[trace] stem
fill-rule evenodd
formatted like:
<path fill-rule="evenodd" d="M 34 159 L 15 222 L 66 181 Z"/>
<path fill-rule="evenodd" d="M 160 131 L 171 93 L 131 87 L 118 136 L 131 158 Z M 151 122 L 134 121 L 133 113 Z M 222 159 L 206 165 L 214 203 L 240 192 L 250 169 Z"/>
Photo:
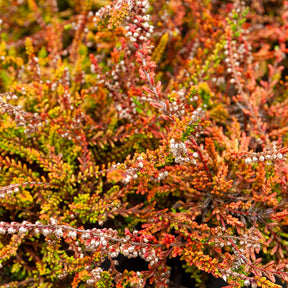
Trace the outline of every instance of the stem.
<path fill-rule="evenodd" d="M 233 74 L 234 78 L 236 82 L 239 94 L 241 95 L 251 115 L 256 122 L 259 132 L 264 136 L 266 144 L 269 149 L 271 149 L 271 147 L 267 138 L 264 131 L 262 129 L 258 118 L 255 114 L 254 110 L 253 110 L 251 105 L 248 99 L 247 95 L 244 91 L 241 83 L 238 77 L 237 70 L 236 72 L 235 64 L 233 59 L 231 43 L 231 35 L 229 35 L 228 41 L 228 45 L 229 57 Z M 240 103 L 236 103 L 236 104 L 243 112 L 244 108 Z"/>
<path fill-rule="evenodd" d="M 212 175 L 209 170 L 208 166 L 206 164 L 201 151 L 198 145 L 194 139 L 190 136 L 189 139 L 193 144 L 193 145 L 197 147 L 197 151 L 201 160 L 203 164 L 204 168 L 206 171 L 210 179 L 214 178 L 212 176 Z"/>

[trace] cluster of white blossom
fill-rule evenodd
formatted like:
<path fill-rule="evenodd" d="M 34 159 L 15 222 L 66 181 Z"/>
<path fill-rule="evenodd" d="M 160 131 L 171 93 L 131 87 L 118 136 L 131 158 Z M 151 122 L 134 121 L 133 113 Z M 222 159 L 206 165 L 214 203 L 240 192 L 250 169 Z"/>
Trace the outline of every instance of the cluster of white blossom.
<path fill-rule="evenodd" d="M 79 16 L 78 14 L 77 23 L 73 22 L 71 24 L 71 29 L 75 30 L 76 31 L 80 29 L 83 22 L 85 18 L 84 19 L 84 15 L 80 14 Z"/>
<path fill-rule="evenodd" d="M 200 41 L 197 37 L 194 42 L 189 55 L 189 59 L 193 59 L 195 55 L 196 51 L 200 45 Z"/>
<path fill-rule="evenodd" d="M 95 269 L 91 270 L 91 275 L 93 276 L 86 281 L 86 282 L 88 285 L 92 285 L 99 281 L 101 279 L 101 275 L 103 271 L 104 270 L 100 267 L 96 267 Z"/>
<path fill-rule="evenodd" d="M 193 111 L 191 119 L 191 122 L 196 122 L 202 118 L 204 117 L 206 112 L 205 111 L 202 107 L 199 107 Z"/>
<path fill-rule="evenodd" d="M 121 119 L 125 119 L 132 120 L 132 116 L 135 115 L 137 115 L 137 110 L 136 108 L 137 106 L 133 101 L 130 106 L 125 108 L 120 104 L 117 105 L 116 109 L 119 115 L 120 120 Z"/>
<path fill-rule="evenodd" d="M 252 286 L 253 288 L 257 288 L 256 283 L 250 281 L 250 280 L 247 276 L 242 274 L 234 271 L 239 270 L 240 266 L 247 264 L 249 261 L 246 256 L 246 252 L 255 250 L 258 254 L 261 247 L 260 242 L 261 244 L 261 239 L 258 234 L 256 228 L 252 227 L 246 232 L 248 233 L 241 236 L 236 236 L 228 235 L 224 233 L 226 229 L 224 227 L 220 228 L 216 227 L 215 229 L 216 235 L 210 239 L 217 246 L 222 248 L 228 246 L 232 248 L 229 248 L 233 251 L 234 255 L 234 259 L 233 268 L 229 268 L 226 270 L 221 269 L 222 276 L 223 280 L 227 282 L 228 277 L 232 277 L 244 280 L 244 286 Z"/>
<path fill-rule="evenodd" d="M 17 193 L 21 190 L 19 188 L 20 186 L 24 188 L 24 187 L 28 186 L 41 185 L 49 185 L 49 183 L 37 182 L 23 182 L 25 183 L 17 184 L 13 184 L 0 188 L 0 198 L 5 198 L 5 195 L 9 196 L 13 193 Z M 1 165 L 0 168 L 1 170 Z"/>
<path fill-rule="evenodd" d="M 250 155 L 245 157 L 245 163 L 248 164 L 260 162 L 268 162 L 267 164 L 271 162 L 271 161 L 280 160 L 284 157 L 282 153 L 276 150 L 272 151 L 269 151 L 257 153 L 253 153 Z"/>
<path fill-rule="evenodd" d="M 238 69 L 241 65 L 241 63 L 251 64 L 253 60 L 253 57 L 251 52 L 252 48 L 250 44 L 246 40 L 245 34 L 249 34 L 249 30 L 241 29 L 242 36 L 242 44 L 238 38 L 238 41 L 233 40 L 231 41 L 227 41 L 224 46 L 225 51 L 223 52 L 226 56 L 225 60 L 224 60 L 227 65 L 227 72 L 233 77 L 229 80 L 231 84 L 238 84 L 235 86 L 239 89 L 238 85 L 239 85 L 237 78 L 241 77 L 242 73 Z M 242 16 L 236 17 L 233 15 L 241 15 L 244 11 L 246 9 L 245 4 L 242 0 L 235 5 L 239 5 L 229 13 L 228 16 L 232 22 L 236 25 L 238 25 L 239 20 Z"/>
<path fill-rule="evenodd" d="M 41 73 L 39 62 L 39 58 L 35 56 L 31 59 L 33 60 L 29 63 L 31 64 L 35 67 L 34 71 L 33 71 L 38 78 L 40 79 Z M 29 65 L 27 65 L 26 68 L 29 72 L 31 70 L 31 66 Z M 40 82 L 42 83 L 41 79 Z"/>
<path fill-rule="evenodd" d="M 130 24 L 129 26 L 126 26 L 126 29 L 130 31 L 125 35 L 130 38 L 130 42 L 142 43 L 146 41 L 151 37 L 151 33 L 153 32 L 154 28 L 149 22 L 150 22 L 150 15 L 146 15 L 147 12 L 150 6 L 149 2 L 146 0 L 142 0 L 144 1 L 137 1 L 136 4 L 137 5 L 135 8 L 137 13 L 133 16 L 127 15 L 126 20 L 131 23 Z"/>
<path fill-rule="evenodd" d="M 5 93 L 7 102 L 8 101 L 11 100 L 17 100 L 18 98 L 14 93 L 9 92 Z M 19 109 L 23 108 L 21 107 L 23 106 L 18 106 Z M 26 89 L 23 87 L 22 87 L 22 88 Z"/>
<path fill-rule="evenodd" d="M 22 106 L 14 106 L 6 102 L 9 98 L 10 99 L 16 100 L 17 96 L 12 93 L 2 93 L 0 96 L 0 110 L 2 114 L 6 113 L 11 116 L 14 117 L 16 124 L 19 128 L 19 126 L 25 127 L 25 132 L 28 136 L 29 135 L 37 130 L 37 128 L 41 126 L 42 125 L 42 121 L 41 117 L 39 117 L 38 113 L 34 113 L 34 114 L 22 110 Z M 6 101 L 4 100 L 5 98 L 6 96 Z"/>
<path fill-rule="evenodd" d="M 167 171 L 161 171 L 157 177 L 155 178 L 151 177 L 151 179 L 152 181 L 159 182 L 164 179 L 169 175 L 169 172 Z"/>
<path fill-rule="evenodd" d="M 121 181 L 125 184 L 127 184 L 131 182 L 131 180 L 133 180 L 134 178 L 134 180 L 138 178 L 137 169 L 135 168 L 129 168 L 131 169 L 127 169 L 125 172 L 125 178 Z"/>
<path fill-rule="evenodd" d="M 125 184 L 128 184 L 130 181 L 134 179 L 134 180 L 138 178 L 138 176 L 137 172 L 144 167 L 143 160 L 142 156 L 137 158 L 138 162 L 137 167 L 135 168 L 131 168 L 126 170 L 125 173 L 125 178 L 121 181 Z M 113 169 L 113 166 L 112 167 Z"/>
<path fill-rule="evenodd" d="M 110 4 L 105 6 L 101 8 L 96 12 L 95 13 L 95 17 L 94 17 L 93 16 L 93 12 L 91 11 L 90 11 L 88 16 L 90 17 L 93 17 L 92 19 L 92 22 L 94 22 L 94 25 L 97 26 L 97 18 L 99 19 L 104 18 L 105 14 L 107 15 L 112 9 L 119 10 L 121 10 L 123 5 L 124 4 L 128 4 L 129 10 L 130 10 L 133 8 L 134 2 L 133 0 L 115 0 L 110 6 Z"/>
<path fill-rule="evenodd" d="M 71 75 L 69 70 L 68 67 L 65 67 L 64 70 L 64 74 L 63 79 L 64 77 L 63 81 L 64 79 L 63 83 L 64 81 L 64 86 L 70 86 L 71 80 Z"/>
<path fill-rule="evenodd" d="M 178 163 L 183 164 L 181 163 L 189 162 L 190 160 L 190 158 L 184 155 L 187 153 L 187 149 L 185 144 L 183 142 L 179 142 L 177 143 L 173 137 L 170 141 L 170 150 L 174 156 L 175 158 L 175 162 Z"/>
<path fill-rule="evenodd" d="M 10 185 L 6 187 L 0 189 L 0 198 L 5 198 L 5 195 L 9 196 L 13 193 L 15 193 L 19 192 L 18 184 L 17 186 L 15 185 Z"/>
<path fill-rule="evenodd" d="M 124 72 L 126 72 L 127 69 L 126 68 L 124 60 L 119 61 L 121 62 L 115 64 L 111 73 L 111 77 L 112 76 L 114 80 L 118 80 L 119 78 L 119 73 Z"/>
<path fill-rule="evenodd" d="M 122 244 L 120 247 L 120 251 L 117 251 L 119 255 L 119 252 L 121 252 L 125 257 L 130 258 L 134 258 L 138 257 L 138 254 L 139 250 L 135 249 L 135 246 L 130 245 L 126 244 Z M 116 256 L 116 257 L 118 256 L 116 252 L 114 252 Z"/>
<path fill-rule="evenodd" d="M 151 98 L 147 95 L 143 94 L 142 95 L 139 99 L 139 101 L 147 102 L 151 102 L 155 99 L 151 97 Z"/>
<path fill-rule="evenodd" d="M 180 118 L 186 113 L 185 109 L 184 104 L 186 100 L 185 98 L 186 90 L 187 89 L 183 88 L 182 89 L 176 92 L 175 90 L 171 91 L 170 95 L 177 95 L 175 100 L 169 104 L 171 113 L 179 118 Z"/>
<path fill-rule="evenodd" d="M 219 87 L 221 87 L 225 85 L 226 83 L 225 77 L 221 76 L 222 77 L 214 77 L 210 80 L 213 82 Z"/>
<path fill-rule="evenodd" d="M 224 60 L 227 66 L 227 72 L 230 74 L 232 74 L 232 78 L 230 79 L 230 83 L 235 85 L 237 77 L 238 78 L 241 77 L 242 73 L 236 69 L 241 66 L 240 65 L 240 57 L 238 51 L 236 51 L 236 41 L 231 41 L 230 43 L 226 43 L 224 46 L 225 50 L 224 53 L 226 56 L 225 60 Z"/>

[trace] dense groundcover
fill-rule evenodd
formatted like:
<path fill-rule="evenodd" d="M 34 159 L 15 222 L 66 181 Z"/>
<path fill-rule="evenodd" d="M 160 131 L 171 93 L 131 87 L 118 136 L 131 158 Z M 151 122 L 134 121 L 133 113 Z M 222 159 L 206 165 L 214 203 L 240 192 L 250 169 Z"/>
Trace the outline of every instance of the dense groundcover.
<path fill-rule="evenodd" d="M 288 65 L 286 57 L 288 36 L 288 2 L 278 0 L 253 1 L 181 0 L 116 0 L 2 0 L 0 4 L 0 279 L 0 287 L 127 287 L 206 287 L 219 280 L 231 287 L 245 286 L 275 288 L 288 281 Z"/>

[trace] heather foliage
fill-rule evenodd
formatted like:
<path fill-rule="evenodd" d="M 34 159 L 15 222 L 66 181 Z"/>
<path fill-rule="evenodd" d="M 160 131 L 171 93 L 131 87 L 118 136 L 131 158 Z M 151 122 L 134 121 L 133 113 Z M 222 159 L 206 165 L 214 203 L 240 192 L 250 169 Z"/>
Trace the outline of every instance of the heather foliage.
<path fill-rule="evenodd" d="M 222 278 L 232 287 L 253 286 L 276 288 L 275 278 L 288 282 L 288 189 L 288 111 L 286 43 L 288 39 L 288 3 L 284 1 L 258 1 L 136 0 L 99 1 L 89 0 L 62 1 L 50 0 L 0 0 L 0 122 L 0 287 L 169 287 L 170 268 L 167 259 L 180 259 L 199 287 L 205 287 L 206 272 Z M 146 261 L 147 269 L 143 271 L 119 270 L 119 255 L 133 259 L 139 257 Z"/>

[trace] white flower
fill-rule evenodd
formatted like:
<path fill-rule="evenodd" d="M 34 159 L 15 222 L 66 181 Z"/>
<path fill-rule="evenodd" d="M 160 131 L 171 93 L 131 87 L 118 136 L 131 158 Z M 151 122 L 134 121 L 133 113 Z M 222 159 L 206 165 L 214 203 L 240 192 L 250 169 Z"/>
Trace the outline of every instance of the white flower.
<path fill-rule="evenodd" d="M 128 250 L 131 254 L 134 250 L 135 249 L 134 246 L 130 246 L 129 245 Z"/>
<path fill-rule="evenodd" d="M 38 228 L 34 228 L 34 234 L 40 234 L 40 229 Z"/>
<path fill-rule="evenodd" d="M 252 162 L 257 162 L 258 160 L 259 159 L 255 156 L 253 156 L 252 160 L 254 161 Z"/>
<path fill-rule="evenodd" d="M 91 285 L 95 283 L 96 281 L 97 280 L 91 278 L 87 280 L 86 279 L 86 283 L 89 285 Z"/>
<path fill-rule="evenodd" d="M 69 231 L 68 236 L 69 237 L 73 238 L 74 240 L 77 236 L 77 232 L 75 231 Z"/>
<path fill-rule="evenodd" d="M 24 234 L 29 231 L 28 230 L 28 229 L 23 226 L 21 226 L 19 230 L 19 234 L 22 235 L 20 234 Z"/>
<path fill-rule="evenodd" d="M 90 234 L 89 233 L 85 233 L 81 235 L 83 236 L 80 238 L 84 239 L 88 239 L 90 236 Z"/>
<path fill-rule="evenodd" d="M 63 236 L 63 233 L 62 228 L 59 228 L 54 232 L 56 237 L 59 238 Z"/>
<path fill-rule="evenodd" d="M 127 175 L 125 179 L 124 179 L 121 181 L 125 183 L 123 184 L 127 184 L 131 181 L 132 177 L 129 175 Z"/>
<path fill-rule="evenodd" d="M 250 159 L 249 157 L 245 159 L 245 163 L 248 164 L 250 164 L 252 162 L 251 157 Z"/>
<path fill-rule="evenodd" d="M 107 245 L 107 241 L 106 240 L 102 240 L 101 243 L 102 246 L 106 247 Z"/>
<path fill-rule="evenodd" d="M 49 222 L 50 222 L 51 225 L 56 225 L 57 224 L 57 220 L 52 217 L 51 217 Z"/>
<path fill-rule="evenodd" d="M 244 282 L 244 286 L 250 286 L 250 284 L 251 284 L 249 279 L 246 279 Z"/>
<path fill-rule="evenodd" d="M 262 163 L 265 159 L 264 156 L 260 156 L 259 159 Z"/>
<path fill-rule="evenodd" d="M 44 236 L 47 236 L 51 234 L 51 230 L 48 228 L 44 228 L 42 232 Z"/>
<path fill-rule="evenodd" d="M 9 233 L 7 234 L 12 234 L 16 233 L 16 232 L 15 228 L 11 227 L 9 227 L 7 231 Z"/>
<path fill-rule="evenodd" d="M 270 155 L 266 155 L 265 158 L 266 160 L 270 160 L 271 158 L 271 156 Z"/>

